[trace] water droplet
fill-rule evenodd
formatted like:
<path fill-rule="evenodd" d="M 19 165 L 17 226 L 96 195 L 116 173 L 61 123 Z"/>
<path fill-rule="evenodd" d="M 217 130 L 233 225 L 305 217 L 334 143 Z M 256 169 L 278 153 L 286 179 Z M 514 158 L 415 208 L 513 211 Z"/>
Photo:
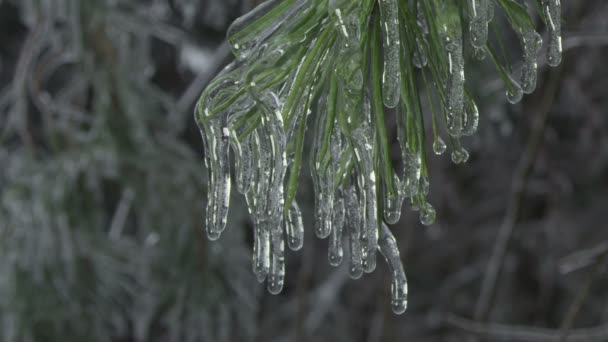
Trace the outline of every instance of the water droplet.
<path fill-rule="evenodd" d="M 445 143 L 441 137 L 437 135 L 434 141 L 433 146 L 433 150 L 436 155 L 441 155 L 446 151 L 447 147 L 446 143 Z"/>
<path fill-rule="evenodd" d="M 457 164 L 465 163 L 468 159 L 469 158 L 469 154 L 467 150 L 462 147 L 453 150 L 452 153 L 451 158 L 454 163 Z"/>
<path fill-rule="evenodd" d="M 434 223 L 436 218 L 436 212 L 432 205 L 428 203 L 426 203 L 421 207 L 420 212 L 420 216 L 419 214 L 420 221 L 423 225 L 428 226 Z"/>
<path fill-rule="evenodd" d="M 509 86 L 506 93 L 507 99 L 511 104 L 515 104 L 519 103 L 522 99 L 523 95 L 523 91 L 521 87 L 517 83 L 513 81 L 509 89 Z"/>

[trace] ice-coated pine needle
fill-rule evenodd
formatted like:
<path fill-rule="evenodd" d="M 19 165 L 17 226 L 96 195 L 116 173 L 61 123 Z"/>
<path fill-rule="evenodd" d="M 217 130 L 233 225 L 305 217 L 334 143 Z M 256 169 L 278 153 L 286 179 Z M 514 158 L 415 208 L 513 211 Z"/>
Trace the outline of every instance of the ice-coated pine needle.
<path fill-rule="evenodd" d="M 524 0 L 413 1 L 389 0 L 268 0 L 230 25 L 227 39 L 236 61 L 230 64 L 208 85 L 197 104 L 196 118 L 203 140 L 208 180 L 205 226 L 209 239 L 217 240 L 226 226 L 230 202 L 231 178 L 230 159 L 234 160 L 234 182 L 238 191 L 244 194 L 253 226 L 253 273 L 275 295 L 283 289 L 285 275 L 285 245 L 295 251 L 303 248 L 304 225 L 314 223 L 315 235 L 329 239 L 328 257 L 330 265 L 339 266 L 346 256 L 350 275 L 354 280 L 376 269 L 376 252 L 383 254 L 391 272 L 391 293 L 393 312 L 402 313 L 407 305 L 407 284 L 395 239 L 386 225 L 399 221 L 404 197 L 418 214 L 422 225 L 432 225 L 438 214 L 428 201 L 429 181 L 427 143 L 436 155 L 444 154 L 449 144 L 452 162 L 460 164 L 470 159 L 460 137 L 474 134 L 479 127 L 480 114 L 473 98 L 465 88 L 465 52 L 469 49 L 478 60 L 489 56 L 505 85 L 508 102 L 516 103 L 536 88 L 538 67 L 537 58 L 543 44 Z M 497 36 L 488 41 L 488 25 L 493 19 L 496 4 L 505 13 L 522 46 L 521 68 L 512 68 Z M 547 60 L 552 67 L 560 63 L 562 54 L 560 0 L 537 0 L 549 33 Z M 300 172 L 306 159 L 309 163 L 315 207 L 298 207 Z M 396 112 L 398 146 L 392 146 L 392 134 L 386 122 Z M 431 112 L 432 140 L 426 136 L 428 128 L 426 108 Z M 304 222 L 302 217 L 310 213 L 310 222 Z M 420 86 L 425 89 L 423 101 Z"/>

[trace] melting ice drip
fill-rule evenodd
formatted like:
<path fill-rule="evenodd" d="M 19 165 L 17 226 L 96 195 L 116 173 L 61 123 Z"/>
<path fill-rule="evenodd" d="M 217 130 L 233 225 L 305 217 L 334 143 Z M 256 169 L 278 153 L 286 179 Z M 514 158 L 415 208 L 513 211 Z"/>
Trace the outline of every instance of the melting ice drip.
<path fill-rule="evenodd" d="M 391 294 L 394 313 L 405 312 L 407 300 L 407 283 L 395 239 L 385 223 L 394 224 L 399 220 L 403 201 L 407 198 L 425 226 L 435 221 L 435 211 L 426 198 L 429 186 L 424 118 L 421 101 L 422 93 L 428 97 L 433 131 L 433 152 L 443 154 L 450 146 L 454 163 L 465 163 L 469 155 L 460 142 L 461 137 L 475 133 L 479 118 L 478 108 L 465 88 L 465 61 L 463 27 L 469 29 L 472 46 L 477 56 L 491 55 L 506 85 L 508 101 L 517 102 L 524 93 L 531 93 L 536 86 L 537 57 L 543 41 L 535 30 L 523 1 L 503 0 L 471 0 L 465 15 L 452 0 L 415 1 L 395 0 L 269 0 L 234 22 L 228 31 L 228 40 L 236 59 L 215 78 L 203 93 L 197 105 L 196 118 L 204 141 L 206 166 L 209 172 L 209 195 L 206 212 L 206 231 L 211 240 L 217 240 L 226 226 L 231 188 L 230 152 L 234 154 L 234 180 L 237 190 L 245 196 L 254 225 L 253 270 L 260 282 L 266 281 L 269 292 L 276 294 L 282 290 L 285 273 L 284 245 L 295 251 L 303 247 L 304 226 L 296 195 L 305 146 L 307 123 L 313 124 L 312 141 L 308 152 L 315 196 L 314 231 L 319 238 L 329 238 L 329 264 L 341 265 L 346 249 L 351 277 L 355 279 L 375 270 L 377 250 L 383 255 L 392 274 Z M 496 4 L 503 9 L 521 40 L 523 54 L 520 81 L 516 81 L 498 61 L 497 53 L 488 45 L 488 25 L 492 20 Z M 561 59 L 560 0 L 542 0 L 541 16 L 547 24 L 549 34 L 548 63 L 556 66 Z M 395 165 L 390 155 L 385 113 L 395 113 L 402 159 Z M 447 144 L 440 135 L 437 116 L 444 123 Z"/>

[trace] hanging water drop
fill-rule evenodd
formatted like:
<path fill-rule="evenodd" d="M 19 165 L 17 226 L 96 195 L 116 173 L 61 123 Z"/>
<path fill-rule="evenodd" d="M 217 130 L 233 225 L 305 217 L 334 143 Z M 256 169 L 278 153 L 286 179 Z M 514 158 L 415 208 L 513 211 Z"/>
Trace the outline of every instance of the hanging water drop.
<path fill-rule="evenodd" d="M 458 147 L 460 148 L 455 148 L 452 152 L 451 158 L 453 162 L 453 163 L 458 164 L 464 163 L 468 160 L 469 156 L 469 154 L 467 150 L 462 147 Z"/>
<path fill-rule="evenodd" d="M 522 100 L 523 96 L 523 91 L 521 87 L 518 82 L 517 82 L 510 77 L 507 77 L 506 82 L 507 82 L 506 87 L 507 88 L 506 93 L 507 100 L 512 104 L 516 104 L 520 102 Z"/>
<path fill-rule="evenodd" d="M 432 205 L 429 203 L 425 203 L 421 206 L 419 214 L 420 221 L 423 225 L 428 226 L 434 223 L 436 218 L 436 212 Z"/>
<path fill-rule="evenodd" d="M 444 141 L 441 137 L 442 136 L 437 135 L 433 143 L 433 150 L 436 155 L 441 155 L 446 151 L 447 147 L 446 143 Z"/>

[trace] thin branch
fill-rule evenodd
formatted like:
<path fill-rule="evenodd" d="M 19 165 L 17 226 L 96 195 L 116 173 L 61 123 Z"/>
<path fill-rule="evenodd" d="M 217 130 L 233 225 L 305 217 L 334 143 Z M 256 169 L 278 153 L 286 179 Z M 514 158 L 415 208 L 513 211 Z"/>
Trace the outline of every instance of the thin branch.
<path fill-rule="evenodd" d="M 608 254 L 608 241 L 604 241 L 599 244 L 593 247 L 586 249 L 581 250 L 574 253 L 563 258 L 559 262 L 559 270 L 561 274 L 567 274 L 588 266 L 592 264 L 599 258 L 601 258 Z"/>
<path fill-rule="evenodd" d="M 576 297 L 571 305 L 564 318 L 560 328 L 561 334 L 559 342 L 566 342 L 571 334 L 570 330 L 576 318 L 588 296 L 590 292 L 592 283 L 601 272 L 608 254 L 604 254 L 601 258 L 596 259 L 594 268 L 588 275 L 585 281 L 581 286 L 581 288 L 578 292 Z"/>
<path fill-rule="evenodd" d="M 561 334 L 560 330 L 523 326 L 492 323 L 480 323 L 452 314 L 446 314 L 443 318 L 443 323 L 481 336 L 513 342 L 553 342 L 559 339 Z M 596 327 L 576 329 L 570 331 L 568 338 L 568 342 L 603 342 L 608 340 L 608 323 Z"/>
<path fill-rule="evenodd" d="M 543 140 L 546 123 L 551 107 L 560 88 L 559 83 L 563 66 L 552 72 L 540 107 L 539 114 L 533 122 L 529 140 L 514 172 L 511 183 L 511 191 L 506 212 L 504 216 L 485 272 L 480 294 L 476 305 L 474 317 L 479 321 L 485 321 L 491 308 L 497 280 L 506 254 L 508 244 L 512 236 L 514 227 L 520 212 L 522 200 L 528 177 L 533 168 L 535 160 Z"/>

